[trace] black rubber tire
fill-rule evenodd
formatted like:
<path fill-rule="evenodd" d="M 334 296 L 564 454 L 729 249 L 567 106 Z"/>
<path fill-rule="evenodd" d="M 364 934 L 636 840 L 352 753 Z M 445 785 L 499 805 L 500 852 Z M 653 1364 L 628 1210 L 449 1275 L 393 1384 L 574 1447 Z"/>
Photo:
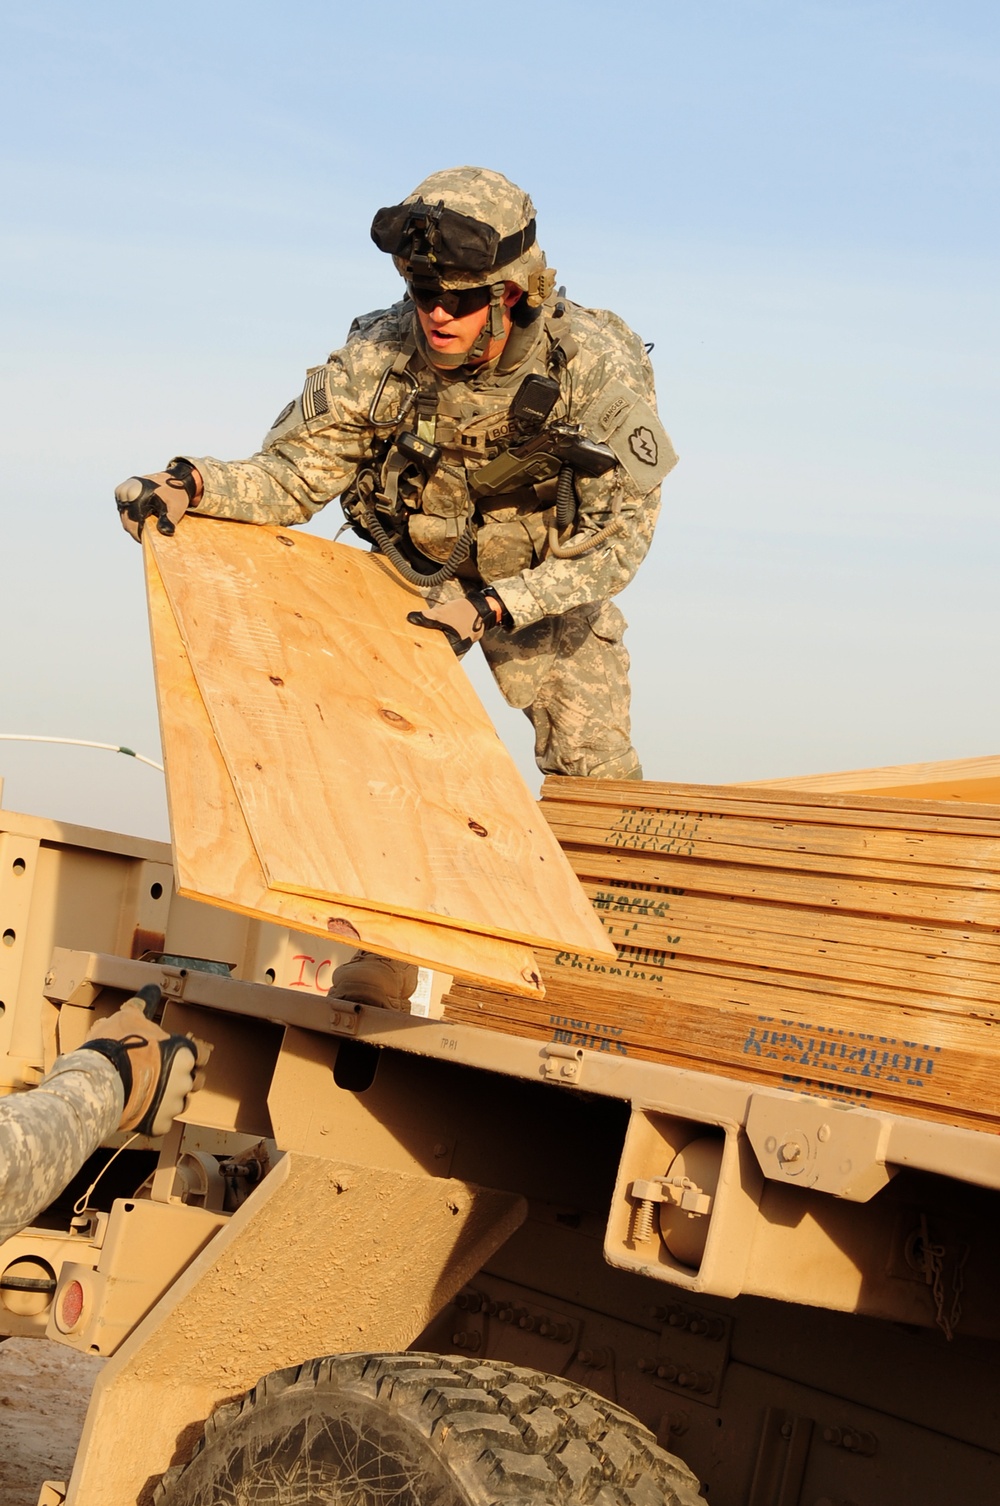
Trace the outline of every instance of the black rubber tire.
<path fill-rule="evenodd" d="M 705 1506 L 688 1467 L 659 1448 L 652 1434 L 627 1412 L 581 1386 L 528 1369 L 469 1358 L 406 1354 L 332 1356 L 268 1375 L 241 1400 L 221 1406 L 208 1421 L 203 1442 L 188 1465 L 167 1471 L 153 1493 L 154 1506 L 698 1506 Z"/>

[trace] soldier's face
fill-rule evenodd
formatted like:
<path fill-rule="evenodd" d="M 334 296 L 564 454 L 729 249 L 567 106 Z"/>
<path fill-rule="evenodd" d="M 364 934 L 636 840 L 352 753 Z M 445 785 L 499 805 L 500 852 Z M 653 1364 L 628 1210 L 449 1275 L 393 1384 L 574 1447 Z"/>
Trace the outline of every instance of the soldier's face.
<path fill-rule="evenodd" d="M 487 322 L 489 315 L 489 305 L 462 316 L 452 316 L 440 305 L 428 311 L 417 306 L 416 314 L 428 345 L 431 349 L 454 354 L 464 354 L 472 348 Z M 509 310 L 520 296 L 520 289 L 514 284 L 506 284 L 503 314 L 504 334 L 501 339 L 492 341 L 482 360 L 494 359 L 502 348 L 510 328 Z"/>

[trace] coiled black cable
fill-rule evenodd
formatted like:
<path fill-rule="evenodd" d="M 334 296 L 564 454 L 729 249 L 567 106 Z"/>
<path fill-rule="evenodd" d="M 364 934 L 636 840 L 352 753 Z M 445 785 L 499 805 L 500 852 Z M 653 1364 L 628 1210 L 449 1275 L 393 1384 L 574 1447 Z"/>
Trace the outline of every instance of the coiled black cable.
<path fill-rule="evenodd" d="M 447 561 L 437 570 L 430 574 L 422 574 L 411 566 L 384 528 L 373 510 L 365 508 L 361 516 L 362 525 L 373 537 L 381 553 L 385 555 L 405 581 L 422 588 L 433 589 L 453 578 L 471 554 L 474 537 L 472 521 L 467 522 L 465 530 L 456 543 Z"/>
<path fill-rule="evenodd" d="M 559 536 L 563 536 L 572 528 L 576 517 L 576 500 L 574 488 L 574 471 L 572 465 L 563 465 L 559 472 L 556 497 L 556 525 Z"/>

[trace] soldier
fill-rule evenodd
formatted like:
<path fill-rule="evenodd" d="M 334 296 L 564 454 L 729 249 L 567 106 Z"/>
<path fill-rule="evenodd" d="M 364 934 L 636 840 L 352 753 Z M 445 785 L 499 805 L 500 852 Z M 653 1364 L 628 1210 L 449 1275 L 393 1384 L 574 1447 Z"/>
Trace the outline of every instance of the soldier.
<path fill-rule="evenodd" d="M 640 340 L 614 314 L 581 308 L 554 291 L 555 277 L 535 239 L 535 214 L 530 199 L 499 173 L 461 167 L 429 176 L 402 204 L 378 211 L 371 231 L 378 247 L 391 254 L 408 287 L 402 302 L 354 320 L 346 346 L 307 374 L 303 393 L 283 408 L 256 456 L 236 463 L 189 456 L 176 458 L 165 473 L 128 479 L 116 492 L 123 523 L 136 537 L 150 515 L 167 534 L 189 508 L 204 516 L 286 525 L 304 523 L 338 494 L 350 523 L 429 596 L 421 624 L 445 631 L 458 650 L 480 641 L 501 690 L 534 724 L 537 765 L 546 773 L 608 778 L 641 778 L 639 758 L 631 744 L 624 618 L 609 599 L 628 584 L 648 549 L 659 507 L 659 484 L 677 458 L 654 412 L 652 371 Z M 517 465 L 517 453 L 535 444 L 537 454 Z M 562 480 L 562 519 L 556 518 Z"/>
<path fill-rule="evenodd" d="M 426 596 L 426 608 L 409 616 L 420 627 L 444 632 L 460 655 L 479 641 L 502 694 L 532 720 L 537 766 L 547 774 L 640 780 L 641 764 L 631 741 L 625 619 L 610 599 L 629 583 L 648 550 L 659 509 L 659 488 L 677 458 L 654 410 L 653 374 L 642 342 L 616 315 L 569 302 L 536 241 L 535 210 L 527 195 L 499 173 L 467 166 L 432 174 L 401 203 L 377 212 L 371 235 L 406 280 L 402 301 L 354 320 L 346 345 L 308 373 L 302 393 L 283 407 L 256 456 L 241 462 L 180 455 L 161 473 L 128 479 L 115 491 L 121 521 L 137 539 L 148 517 L 168 535 L 185 514 L 285 525 L 303 523 L 338 495 L 349 524 Z"/>
<path fill-rule="evenodd" d="M 118 1129 L 156 1136 L 165 1133 L 195 1087 L 194 1070 L 207 1059 L 206 1049 L 189 1036 L 167 1034 L 145 1016 L 143 1007 L 149 1000 L 141 995 L 126 1002 L 119 1011 L 95 1024 L 83 1046 L 60 1057 L 36 1089 L 0 1100 L 0 1243 L 19 1231 L 51 1203 L 108 1135 Z"/>

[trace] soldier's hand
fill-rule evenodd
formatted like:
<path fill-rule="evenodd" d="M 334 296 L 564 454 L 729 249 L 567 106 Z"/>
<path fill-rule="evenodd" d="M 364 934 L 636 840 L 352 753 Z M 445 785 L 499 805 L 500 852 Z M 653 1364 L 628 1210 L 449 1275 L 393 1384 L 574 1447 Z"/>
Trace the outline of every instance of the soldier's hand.
<path fill-rule="evenodd" d="M 158 532 L 169 537 L 174 533 L 177 524 L 191 506 L 196 506 L 202 491 L 201 476 L 187 461 L 175 461 L 165 472 L 144 476 L 131 476 L 115 488 L 116 502 L 123 527 L 137 540 L 141 539 L 142 530 L 149 517 L 155 517 Z"/>
<path fill-rule="evenodd" d="M 502 624 L 505 614 L 504 605 L 495 591 L 489 588 L 417 612 L 409 612 L 407 621 L 415 625 L 441 631 L 446 635 L 456 655 L 461 656 L 483 637 L 484 632 Z"/>
<path fill-rule="evenodd" d="M 97 1022 L 88 1034 L 84 1047 L 97 1050 L 112 1060 L 122 1078 L 126 1101 L 118 1128 L 155 1136 L 164 1134 L 198 1085 L 196 1074 L 207 1062 L 212 1048 L 190 1036 L 168 1034 L 145 1016 L 144 1007 L 159 1002 L 159 989 L 154 987 L 125 1002 L 116 1013 Z"/>

